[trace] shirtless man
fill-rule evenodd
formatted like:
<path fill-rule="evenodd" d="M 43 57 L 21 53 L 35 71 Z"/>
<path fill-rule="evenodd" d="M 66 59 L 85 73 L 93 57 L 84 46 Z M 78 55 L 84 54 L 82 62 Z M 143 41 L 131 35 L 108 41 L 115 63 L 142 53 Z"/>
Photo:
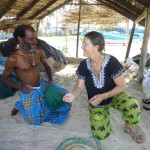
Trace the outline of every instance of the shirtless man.
<path fill-rule="evenodd" d="M 56 116 L 56 114 L 54 119 L 54 117 L 46 102 L 45 96 L 44 93 L 45 86 L 52 83 L 52 79 L 51 70 L 48 64 L 47 63 L 46 58 L 43 52 L 40 48 L 36 47 L 37 41 L 37 36 L 36 32 L 33 27 L 32 27 L 28 25 L 19 25 L 15 30 L 14 35 L 13 33 L 14 37 L 18 42 L 18 49 L 8 58 L 3 75 L 1 79 L 1 81 L 10 86 L 19 90 L 20 90 L 20 101 L 17 102 L 14 109 L 12 111 L 12 115 L 16 115 L 16 114 L 19 110 L 21 114 L 25 121 L 29 124 L 38 125 L 45 121 L 56 124 L 61 123 L 62 123 L 59 119 L 62 116 L 58 116 L 57 115 L 58 119 L 57 121 Z M 40 62 L 43 64 L 49 80 L 48 81 L 42 80 L 40 78 L 40 73 L 39 66 Z M 8 78 L 12 73 L 13 71 L 16 73 L 20 80 L 20 85 L 11 82 Z M 52 120 L 56 120 L 55 122 Z M 69 111 L 70 107 L 68 110 Z"/>
<path fill-rule="evenodd" d="M 40 48 L 36 48 L 37 40 L 37 36 L 35 30 L 31 26 L 25 25 L 21 25 L 17 27 L 14 33 L 14 37 L 18 42 L 18 50 L 11 55 L 8 59 L 5 71 L 4 72 L 2 79 L 3 82 L 10 86 L 19 90 L 21 90 L 25 93 L 29 93 L 32 89 L 33 91 L 32 87 L 35 87 L 39 85 L 40 73 L 39 69 L 39 65 L 40 61 L 42 62 L 45 68 L 45 70 L 49 78 L 49 83 L 53 82 L 52 81 L 51 70 L 48 64 L 47 64 L 45 56 L 43 52 Z M 9 76 L 11 75 L 12 71 L 15 71 L 20 80 L 21 85 L 17 85 L 13 83 L 11 83 L 8 79 Z M 24 30 L 20 30 L 24 28 Z"/>

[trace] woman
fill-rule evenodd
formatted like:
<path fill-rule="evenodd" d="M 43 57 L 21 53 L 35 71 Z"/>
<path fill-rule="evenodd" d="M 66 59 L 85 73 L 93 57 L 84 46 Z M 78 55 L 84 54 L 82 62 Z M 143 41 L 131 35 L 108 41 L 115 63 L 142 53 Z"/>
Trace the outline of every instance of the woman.
<path fill-rule="evenodd" d="M 144 136 L 139 130 L 136 125 L 140 122 L 140 108 L 137 100 L 125 92 L 124 93 L 125 87 L 124 70 L 122 66 L 116 58 L 108 54 L 104 54 L 103 52 L 105 45 L 104 37 L 98 32 L 93 31 L 86 34 L 83 41 L 82 45 L 83 53 L 87 58 L 81 62 L 76 72 L 78 77 L 77 83 L 71 93 L 66 94 L 62 99 L 66 102 L 71 102 L 77 98 L 83 91 L 85 85 L 87 91 L 89 102 L 90 120 L 92 133 L 100 139 L 104 139 L 109 136 L 112 130 L 110 124 L 109 112 L 109 108 L 112 107 L 122 112 L 122 116 L 125 122 L 124 131 L 130 134 L 133 139 L 137 142 L 140 143 L 144 142 Z"/>

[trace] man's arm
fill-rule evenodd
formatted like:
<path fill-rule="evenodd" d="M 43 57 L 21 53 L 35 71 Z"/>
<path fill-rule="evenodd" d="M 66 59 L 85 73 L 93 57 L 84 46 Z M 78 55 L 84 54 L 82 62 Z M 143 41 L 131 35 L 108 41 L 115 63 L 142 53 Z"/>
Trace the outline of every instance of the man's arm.
<path fill-rule="evenodd" d="M 15 88 L 19 90 L 22 90 L 23 88 L 23 87 L 12 82 L 8 79 L 10 75 L 11 75 L 14 69 L 16 64 L 17 58 L 16 56 L 10 56 L 7 61 L 6 63 L 4 72 L 1 78 L 1 81 L 9 86 L 13 88 Z"/>
<path fill-rule="evenodd" d="M 47 73 L 49 79 L 48 83 L 52 83 L 53 81 L 52 76 L 51 69 L 47 62 L 44 52 L 41 50 L 40 51 L 40 60 L 43 65 L 44 65 L 46 73 Z"/>

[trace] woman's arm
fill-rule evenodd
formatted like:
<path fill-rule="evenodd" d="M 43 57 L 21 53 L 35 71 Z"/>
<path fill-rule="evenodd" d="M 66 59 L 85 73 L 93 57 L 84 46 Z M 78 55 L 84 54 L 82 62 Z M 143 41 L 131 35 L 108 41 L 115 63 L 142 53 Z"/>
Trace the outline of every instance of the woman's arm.
<path fill-rule="evenodd" d="M 125 89 L 125 83 L 124 74 L 121 75 L 115 79 L 114 80 L 114 81 L 116 85 L 116 87 L 112 89 L 112 90 L 107 92 L 107 98 L 112 97 L 124 91 Z"/>
<path fill-rule="evenodd" d="M 102 94 L 98 94 L 93 97 L 90 99 L 90 103 L 94 106 L 96 106 L 102 102 L 102 101 L 106 99 L 114 96 L 120 93 L 125 90 L 125 83 L 124 74 L 121 75 L 115 79 L 114 80 L 114 81 L 116 85 L 113 89 L 107 92 Z"/>
<path fill-rule="evenodd" d="M 76 84 L 71 93 L 67 93 L 63 98 L 63 101 L 67 102 L 71 102 L 77 98 L 79 96 L 80 96 L 84 89 L 85 81 L 80 79 L 79 78 Z"/>

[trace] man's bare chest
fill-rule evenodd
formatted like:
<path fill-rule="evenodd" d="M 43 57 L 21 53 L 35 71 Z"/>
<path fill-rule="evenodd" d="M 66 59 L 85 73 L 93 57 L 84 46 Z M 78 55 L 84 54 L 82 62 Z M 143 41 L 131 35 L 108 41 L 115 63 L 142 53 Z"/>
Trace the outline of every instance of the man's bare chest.
<path fill-rule="evenodd" d="M 29 56 L 20 54 L 18 58 L 18 60 L 16 64 L 16 69 L 23 70 L 30 70 L 36 68 L 38 65 L 39 67 L 40 60 L 39 56 L 36 54 L 31 55 Z"/>

